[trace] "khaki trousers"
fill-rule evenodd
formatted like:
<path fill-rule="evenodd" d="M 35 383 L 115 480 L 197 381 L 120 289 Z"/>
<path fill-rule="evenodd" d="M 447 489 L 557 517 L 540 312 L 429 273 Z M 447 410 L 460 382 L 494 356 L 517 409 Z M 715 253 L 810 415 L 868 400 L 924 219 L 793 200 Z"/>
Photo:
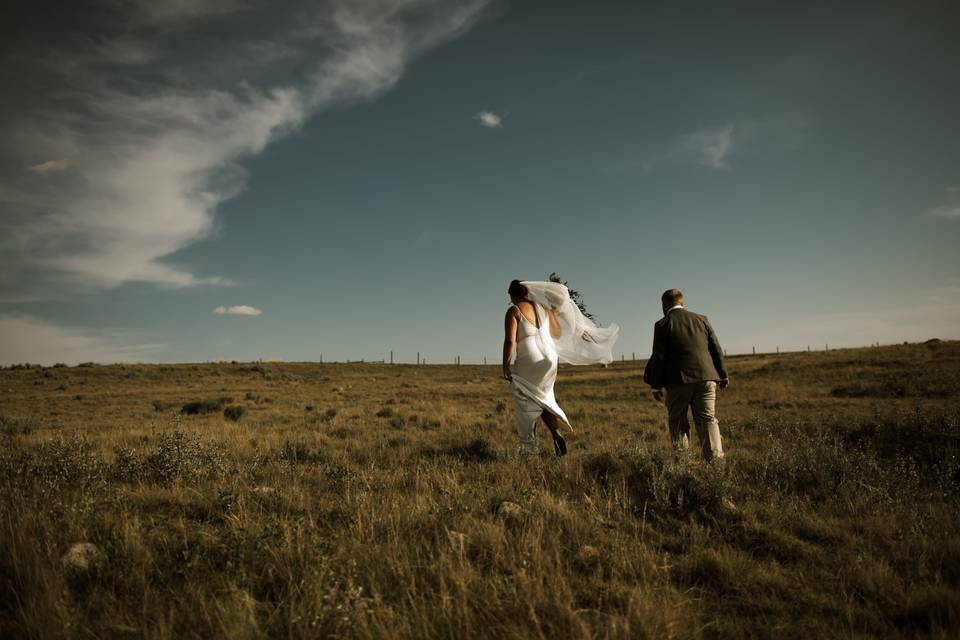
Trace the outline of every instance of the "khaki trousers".
<path fill-rule="evenodd" d="M 666 388 L 665 401 L 668 411 L 669 430 L 672 444 L 678 449 L 685 450 L 689 448 L 689 435 L 690 427 L 687 415 L 688 409 L 692 409 L 704 458 L 710 460 L 723 457 L 722 445 L 718 422 L 715 416 L 715 410 L 717 383 L 713 381 L 703 381 Z"/>

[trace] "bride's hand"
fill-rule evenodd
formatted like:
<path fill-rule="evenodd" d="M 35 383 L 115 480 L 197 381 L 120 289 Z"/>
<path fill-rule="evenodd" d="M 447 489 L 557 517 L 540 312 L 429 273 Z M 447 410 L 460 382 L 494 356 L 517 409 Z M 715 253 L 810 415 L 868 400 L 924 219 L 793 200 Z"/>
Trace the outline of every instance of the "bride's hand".
<path fill-rule="evenodd" d="M 502 376 L 506 381 L 511 382 L 512 382 L 512 374 L 509 368 L 505 367 L 504 367 L 502 372 Z"/>

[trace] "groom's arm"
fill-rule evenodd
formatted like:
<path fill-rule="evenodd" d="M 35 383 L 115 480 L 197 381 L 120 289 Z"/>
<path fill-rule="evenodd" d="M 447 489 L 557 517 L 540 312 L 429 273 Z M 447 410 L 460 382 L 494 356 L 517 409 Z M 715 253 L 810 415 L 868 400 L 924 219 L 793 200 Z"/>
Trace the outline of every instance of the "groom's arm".
<path fill-rule="evenodd" d="M 664 380 L 664 374 L 666 363 L 666 351 L 667 341 L 666 328 L 659 323 L 655 323 L 652 354 L 647 363 L 644 374 L 644 381 L 650 386 L 655 389 L 662 388 Z"/>
<path fill-rule="evenodd" d="M 723 351 L 716 334 L 706 317 L 704 317 L 704 321 L 708 336 L 708 349 L 715 367 L 721 379 L 721 380 L 728 380 L 728 374 L 725 367 Z"/>

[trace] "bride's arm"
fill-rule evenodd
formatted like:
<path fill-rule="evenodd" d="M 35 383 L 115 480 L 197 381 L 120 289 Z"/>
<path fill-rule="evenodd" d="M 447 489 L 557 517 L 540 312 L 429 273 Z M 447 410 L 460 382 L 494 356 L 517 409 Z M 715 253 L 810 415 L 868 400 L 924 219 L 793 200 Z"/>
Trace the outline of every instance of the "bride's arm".
<path fill-rule="evenodd" d="M 518 323 L 517 312 L 515 307 L 511 307 L 507 312 L 505 318 L 505 333 L 503 345 L 502 372 L 503 378 L 509 381 L 513 379 L 510 369 L 510 365 L 516 341 L 516 335 Z"/>
<path fill-rule="evenodd" d="M 548 309 L 548 316 L 551 336 L 555 339 L 559 339 L 563 333 L 557 317 L 558 309 Z"/>

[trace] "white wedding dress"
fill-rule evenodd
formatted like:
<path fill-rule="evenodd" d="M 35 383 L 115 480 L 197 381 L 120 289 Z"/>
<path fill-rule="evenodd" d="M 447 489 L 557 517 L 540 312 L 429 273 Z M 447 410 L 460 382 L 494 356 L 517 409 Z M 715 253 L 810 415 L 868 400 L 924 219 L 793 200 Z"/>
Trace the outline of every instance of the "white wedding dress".
<path fill-rule="evenodd" d="M 580 365 L 612 362 L 612 348 L 618 336 L 619 326 L 615 324 L 603 329 L 584 316 L 570 298 L 568 288 L 560 283 L 523 281 L 536 314 L 536 323 L 530 322 L 518 308 L 519 316 L 516 339 L 516 356 L 512 371 L 512 386 L 519 443 L 518 450 L 522 453 L 534 453 L 538 450 L 535 430 L 536 422 L 543 411 L 548 411 L 570 427 L 568 418 L 555 399 L 554 388 L 559 362 Z M 562 334 L 556 340 L 550 333 L 547 308 L 555 310 Z"/>
<path fill-rule="evenodd" d="M 529 454 L 536 453 L 538 446 L 535 431 L 536 421 L 545 409 L 569 425 L 566 415 L 556 401 L 553 388 L 558 368 L 558 356 L 551 340 L 544 340 L 542 334 L 543 324 L 549 322 L 545 311 L 539 304 L 533 304 L 540 328 L 530 322 L 517 307 L 519 316 L 516 339 L 516 357 L 512 369 L 512 389 L 515 405 L 515 415 L 519 440 L 518 449 L 520 453 Z"/>

